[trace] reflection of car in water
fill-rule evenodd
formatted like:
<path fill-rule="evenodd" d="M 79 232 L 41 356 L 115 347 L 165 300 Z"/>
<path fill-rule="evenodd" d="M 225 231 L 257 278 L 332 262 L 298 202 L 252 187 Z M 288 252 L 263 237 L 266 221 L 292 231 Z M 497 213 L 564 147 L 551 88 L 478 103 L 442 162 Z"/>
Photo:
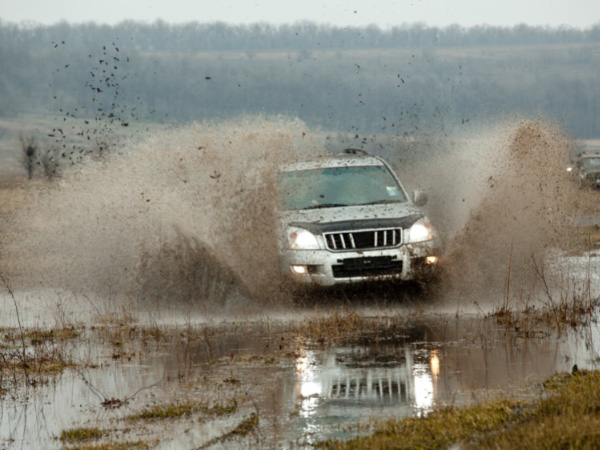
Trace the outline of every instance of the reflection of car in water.
<path fill-rule="evenodd" d="M 426 204 L 427 198 L 421 191 L 414 191 L 412 202 L 404 188 L 387 163 L 379 157 L 371 156 L 360 150 L 346 150 L 343 154 L 320 157 L 282 167 L 279 176 L 280 185 L 281 265 L 282 274 L 300 284 L 327 286 L 361 282 L 374 279 L 427 280 L 434 272 L 439 258 L 439 241 L 428 219 L 418 207 Z"/>
<path fill-rule="evenodd" d="M 371 410 L 370 416 L 377 413 L 385 415 L 392 414 L 398 417 L 409 416 L 417 412 L 425 412 L 433 409 L 437 380 L 439 359 L 435 350 L 429 351 L 416 350 L 408 345 L 384 350 L 387 361 L 378 361 L 378 357 L 384 356 L 378 352 L 374 355 L 366 347 L 350 348 L 337 348 L 320 355 L 321 360 L 316 362 L 317 353 L 311 350 L 303 350 L 296 360 L 296 383 L 294 397 L 302 400 L 299 412 L 301 417 L 323 420 L 329 417 L 335 417 L 339 419 L 362 415 L 367 410 Z"/>
<path fill-rule="evenodd" d="M 600 152 L 593 152 L 585 151 L 578 156 L 575 161 L 574 168 L 571 168 L 570 172 L 575 172 L 580 178 L 581 184 L 582 186 L 596 189 L 600 189 Z"/>

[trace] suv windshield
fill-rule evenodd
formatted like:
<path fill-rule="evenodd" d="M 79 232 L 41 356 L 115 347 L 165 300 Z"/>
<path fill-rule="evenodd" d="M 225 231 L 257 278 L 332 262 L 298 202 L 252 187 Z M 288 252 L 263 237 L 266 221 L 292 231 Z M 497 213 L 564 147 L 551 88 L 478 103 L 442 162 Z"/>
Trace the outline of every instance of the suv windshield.
<path fill-rule="evenodd" d="M 370 165 L 368 166 L 351 166 L 283 172 L 280 175 L 281 208 L 285 210 L 294 210 L 346 206 L 352 206 L 381 203 L 400 203 L 408 201 L 406 196 L 389 170 L 384 165 Z"/>
<path fill-rule="evenodd" d="M 590 168 L 596 169 L 600 168 L 600 157 L 590 157 L 586 158 L 582 158 L 582 164 L 585 169 L 592 169 Z"/>

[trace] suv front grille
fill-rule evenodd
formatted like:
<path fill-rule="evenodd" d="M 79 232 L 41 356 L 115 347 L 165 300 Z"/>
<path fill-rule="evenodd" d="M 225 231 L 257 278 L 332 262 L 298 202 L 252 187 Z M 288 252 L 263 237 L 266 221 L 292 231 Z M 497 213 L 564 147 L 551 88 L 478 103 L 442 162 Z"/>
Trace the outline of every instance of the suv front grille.
<path fill-rule="evenodd" d="M 338 251 L 359 249 L 386 248 L 395 247 L 401 244 L 401 228 L 390 228 L 388 229 L 366 230 L 347 232 L 335 232 L 323 233 L 328 250 Z"/>

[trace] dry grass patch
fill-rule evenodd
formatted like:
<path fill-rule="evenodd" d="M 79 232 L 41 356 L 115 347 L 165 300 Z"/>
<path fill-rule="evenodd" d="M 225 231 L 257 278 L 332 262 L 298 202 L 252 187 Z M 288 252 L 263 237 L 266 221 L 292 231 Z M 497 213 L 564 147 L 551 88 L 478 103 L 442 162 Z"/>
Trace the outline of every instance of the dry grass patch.
<path fill-rule="evenodd" d="M 78 442 L 95 439 L 99 439 L 109 434 L 107 431 L 101 430 L 98 428 L 77 428 L 73 429 L 65 430 L 62 431 L 59 439 L 63 442 L 73 443 L 74 442 Z"/>
<path fill-rule="evenodd" d="M 26 375 L 34 385 L 34 378 L 40 375 L 56 373 L 60 372 L 67 368 L 72 368 L 77 366 L 73 360 L 59 349 L 46 347 L 41 345 L 36 345 L 31 352 L 28 350 L 23 352 L 21 349 L 5 350 L 0 353 L 0 371 L 3 379 L 7 376 Z"/>
<path fill-rule="evenodd" d="M 483 403 L 463 408 L 450 407 L 437 410 L 422 418 L 411 417 L 400 420 L 393 419 L 376 424 L 374 432 L 368 436 L 357 437 L 344 442 L 332 440 L 321 443 L 316 447 L 330 449 L 416 449 L 433 448 L 493 449 L 600 448 L 600 371 L 575 371 L 571 374 L 563 374 L 552 377 L 544 385 L 543 395 L 536 401 L 528 403 L 506 399 Z"/>
<path fill-rule="evenodd" d="M 32 344 L 38 343 L 44 341 L 61 340 L 65 340 L 74 339 L 80 336 L 80 333 L 73 327 L 64 327 L 62 328 L 53 329 L 47 330 L 30 330 L 23 333 L 23 337 L 26 339 L 29 339 Z"/>
<path fill-rule="evenodd" d="M 194 402 L 173 403 L 165 405 L 157 405 L 146 409 L 138 413 L 127 416 L 127 419 L 132 421 L 147 420 L 162 420 L 190 416 L 194 414 L 202 414 L 206 416 L 218 417 L 231 414 L 237 412 L 237 402 L 234 401 L 225 405 L 219 404 L 215 404 L 209 407 L 208 405 Z"/>
<path fill-rule="evenodd" d="M 146 409 L 138 413 L 127 416 L 127 419 L 134 421 L 141 420 L 161 420 L 191 415 L 194 413 L 199 412 L 202 406 L 200 404 L 193 402 L 185 402 L 183 403 L 176 403 L 165 405 L 157 405 Z"/>
<path fill-rule="evenodd" d="M 119 442 L 107 443 L 88 445 L 82 445 L 63 447 L 64 450 L 147 450 L 151 447 L 147 443 L 140 441 L 134 442 Z"/>
<path fill-rule="evenodd" d="M 45 329 L 33 329 L 20 331 L 15 329 L 8 329 L 2 330 L 1 339 L 5 348 L 21 346 L 25 343 L 33 346 L 42 344 L 43 343 L 50 343 L 54 341 L 59 341 L 75 339 L 80 336 L 80 332 L 74 327 L 61 327 L 63 328 Z"/>

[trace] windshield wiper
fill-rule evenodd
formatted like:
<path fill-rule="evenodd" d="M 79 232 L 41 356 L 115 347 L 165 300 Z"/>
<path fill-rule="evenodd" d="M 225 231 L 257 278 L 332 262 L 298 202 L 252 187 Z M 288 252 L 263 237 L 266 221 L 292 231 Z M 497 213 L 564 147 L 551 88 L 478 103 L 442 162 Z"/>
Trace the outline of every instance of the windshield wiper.
<path fill-rule="evenodd" d="M 337 207 L 343 207 L 348 206 L 347 204 L 335 203 L 323 203 L 325 204 L 313 205 L 303 208 L 302 207 L 303 210 L 316 209 L 324 208 Z"/>
<path fill-rule="evenodd" d="M 400 203 L 403 201 L 391 199 L 383 199 L 385 200 L 374 201 L 372 202 L 362 203 L 356 206 L 370 205 L 381 204 Z"/>

